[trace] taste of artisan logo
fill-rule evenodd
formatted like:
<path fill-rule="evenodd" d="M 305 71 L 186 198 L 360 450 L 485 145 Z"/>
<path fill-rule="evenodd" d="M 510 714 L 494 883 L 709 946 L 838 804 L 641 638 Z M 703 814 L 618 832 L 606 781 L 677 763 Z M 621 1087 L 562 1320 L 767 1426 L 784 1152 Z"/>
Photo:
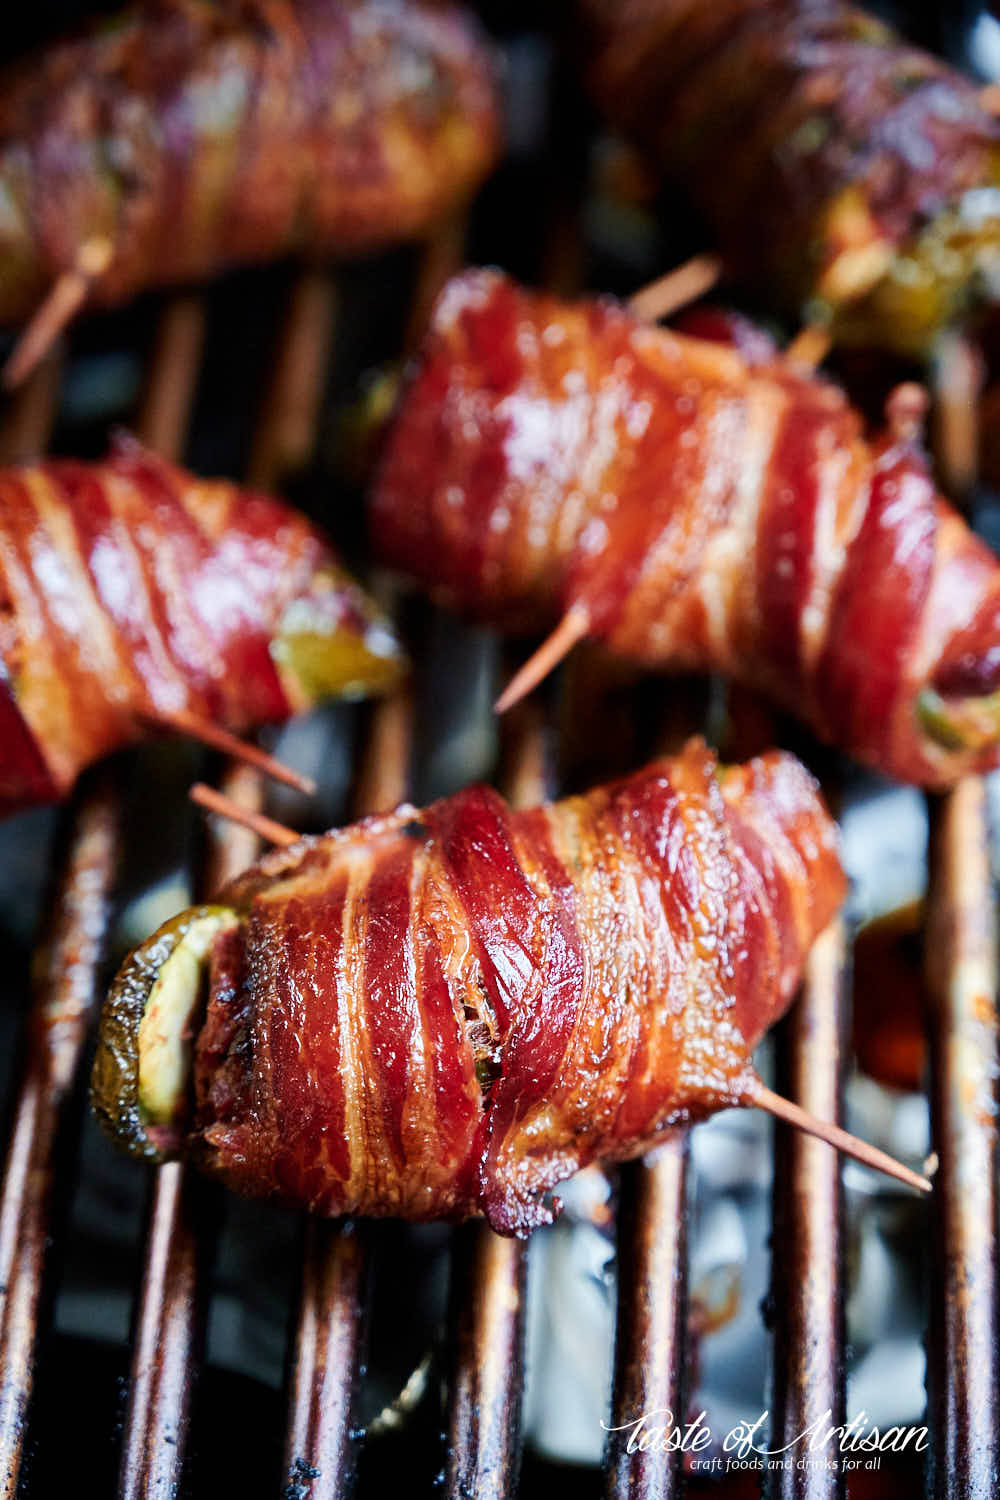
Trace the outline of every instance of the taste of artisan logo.
<path fill-rule="evenodd" d="M 647 1412 L 620 1426 L 601 1425 L 608 1432 L 626 1435 L 626 1453 L 675 1452 L 686 1454 L 691 1471 L 719 1474 L 736 1470 L 821 1467 L 842 1472 L 880 1468 L 882 1454 L 925 1450 L 928 1428 L 891 1426 L 883 1429 L 870 1425 L 863 1410 L 843 1424 L 833 1424 L 832 1411 L 828 1409 L 782 1447 L 763 1447 L 763 1434 L 770 1413 L 765 1410 L 758 1418 L 739 1421 L 721 1438 L 722 1453 L 705 1454 L 708 1447 L 719 1448 L 703 1411 L 684 1427 L 677 1422 L 668 1408 Z"/>

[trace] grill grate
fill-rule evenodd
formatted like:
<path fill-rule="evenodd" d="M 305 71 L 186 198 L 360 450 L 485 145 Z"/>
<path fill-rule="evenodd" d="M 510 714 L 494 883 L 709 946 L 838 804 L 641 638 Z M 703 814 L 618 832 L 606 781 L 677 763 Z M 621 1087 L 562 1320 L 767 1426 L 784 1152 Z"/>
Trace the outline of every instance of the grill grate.
<path fill-rule="evenodd" d="M 996 1493 L 998 1376 L 994 1090 L 997 1059 L 996 968 L 983 784 L 971 780 L 935 805 L 930 923 L 933 1007 L 930 1019 L 934 1142 L 938 1155 L 934 1244 L 941 1298 L 932 1308 L 929 1360 L 932 1495 L 972 1500 Z M 31 1017 L 27 1065 L 18 1094 L 0 1205 L 0 1439 L 6 1495 L 16 1494 L 47 1264 L 60 1119 L 79 1094 L 79 1079 L 120 847 L 118 802 L 100 777 L 77 797 Z M 131 1497 L 173 1494 L 180 1483 L 207 1313 L 206 1268 L 214 1240 L 216 1192 L 174 1164 L 156 1173 L 135 1322 L 130 1393 L 121 1445 L 120 1494 Z M 774 1446 L 788 1440 L 828 1407 L 838 1419 L 844 1411 L 843 1208 L 838 1161 L 823 1145 L 778 1128 L 774 1199 Z M 445 1494 L 507 1497 L 517 1486 L 527 1256 L 521 1246 L 474 1225 L 454 1233 L 448 1334 Z M 307 1500 L 337 1500 L 352 1489 L 359 1448 L 358 1399 L 364 1372 L 371 1251 L 368 1226 L 309 1224 L 292 1336 L 285 1455 L 286 1493 Z M 681 1133 L 646 1162 L 621 1172 L 618 1219 L 618 1315 L 611 1425 L 621 1426 L 643 1411 L 686 1411 L 689 1142 Z M 311 453 L 337 314 L 334 282 L 309 271 L 294 289 L 249 467 L 253 482 L 266 486 Z M 847 941 L 840 922 L 825 934 L 813 953 L 802 1000 L 782 1029 L 781 1052 L 786 1091 L 825 1118 L 839 1117 Z M 138 431 L 168 456 L 183 451 L 206 322 L 201 299 L 184 295 L 170 302 L 160 325 Z M 412 703 L 405 695 L 374 708 L 356 777 L 355 810 L 384 809 L 406 794 L 413 742 Z M 610 1435 L 604 1480 L 608 1497 L 675 1497 L 684 1483 L 679 1454 L 627 1453 L 624 1435 Z M 59 385 L 59 359 L 45 364 L 8 413 L 0 441 L 6 460 L 44 447 Z M 507 792 L 517 801 L 536 799 L 545 786 L 545 726 L 530 706 L 506 728 Z M 450 225 L 425 253 L 404 341 L 412 345 L 436 289 L 462 257 L 462 226 Z M 217 834 L 202 867 L 205 890 L 248 861 L 254 851 L 242 829 Z M 844 1475 L 817 1468 L 782 1471 L 776 1493 L 815 1500 L 844 1494 Z M 253 806 L 262 796 L 257 777 L 242 768 L 226 772 L 227 793 Z"/>

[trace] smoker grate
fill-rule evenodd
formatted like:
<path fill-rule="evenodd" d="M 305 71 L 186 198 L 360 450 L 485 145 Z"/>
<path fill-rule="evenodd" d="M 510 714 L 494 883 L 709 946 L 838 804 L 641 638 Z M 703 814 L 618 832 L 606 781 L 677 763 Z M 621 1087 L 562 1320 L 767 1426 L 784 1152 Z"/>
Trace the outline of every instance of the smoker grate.
<path fill-rule="evenodd" d="M 931 897 L 933 1133 L 940 1164 L 934 1189 L 936 1278 L 928 1361 L 933 1458 L 927 1483 L 933 1496 L 976 1500 L 996 1493 L 998 1376 L 994 1087 L 997 1059 L 996 966 L 983 785 L 971 780 L 935 804 Z M 108 782 L 98 776 L 75 799 L 29 1024 L 27 1063 L 16 1104 L 0 1204 L 0 1438 L 6 1495 L 17 1493 L 37 1335 L 47 1289 L 47 1237 L 58 1222 L 59 1123 L 83 1108 L 79 1078 L 93 1006 L 120 840 L 120 808 Z M 204 1338 L 216 1191 L 173 1164 L 156 1173 L 136 1312 L 129 1397 L 121 1441 L 120 1493 L 130 1498 L 177 1493 Z M 478 1224 L 453 1233 L 443 1491 L 448 1497 L 505 1497 L 518 1487 L 527 1255 Z M 774 1446 L 802 1430 L 818 1411 L 844 1412 L 843 1212 L 839 1162 L 825 1146 L 779 1127 L 774 1192 Z M 351 1492 L 359 1449 L 358 1398 L 364 1375 L 371 1251 L 367 1225 L 309 1224 L 291 1340 L 284 1478 L 295 1500 L 334 1500 Z M 689 1146 L 684 1133 L 620 1175 L 618 1222 L 618 1311 L 611 1426 L 622 1425 L 644 1411 L 685 1411 Z M 251 478 L 266 486 L 311 452 L 336 317 L 335 283 L 310 271 L 296 283 L 276 356 L 271 390 L 252 447 Z M 812 954 L 802 999 L 780 1031 L 783 1083 L 791 1095 L 824 1118 L 838 1118 L 844 1057 L 842 994 L 848 955 L 845 930 L 838 921 Z M 181 451 L 194 396 L 205 322 L 201 299 L 182 295 L 169 303 L 161 323 L 138 427 L 146 441 L 170 456 Z M 413 738 L 411 701 L 404 695 L 374 709 L 356 775 L 355 810 L 370 811 L 399 801 L 406 791 Z M 611 1434 L 604 1479 L 608 1496 L 675 1497 L 683 1485 L 680 1454 L 628 1453 L 623 1435 Z M 45 446 L 60 376 L 58 356 L 48 360 L 10 410 L 0 438 L 5 459 Z M 530 705 L 506 727 L 506 790 L 516 801 L 531 801 L 545 788 L 546 723 Z M 403 343 L 411 344 L 438 285 L 462 258 L 462 226 L 452 225 L 426 250 Z M 815 1467 L 782 1471 L 776 1493 L 816 1500 L 846 1494 L 844 1474 Z M 209 847 L 201 881 L 207 890 L 253 855 L 243 830 L 227 830 Z M 261 798 L 258 779 L 244 768 L 227 772 L 226 791 L 249 806 Z"/>

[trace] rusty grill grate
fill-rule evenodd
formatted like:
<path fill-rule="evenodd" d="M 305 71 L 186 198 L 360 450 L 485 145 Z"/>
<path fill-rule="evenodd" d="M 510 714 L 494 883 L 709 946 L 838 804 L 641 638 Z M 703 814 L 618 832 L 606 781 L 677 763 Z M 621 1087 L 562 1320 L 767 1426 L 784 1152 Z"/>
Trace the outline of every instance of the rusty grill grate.
<path fill-rule="evenodd" d="M 995 1078 L 997 1063 L 996 964 L 984 786 L 971 780 L 935 804 L 929 920 L 933 1141 L 940 1162 L 933 1200 L 934 1292 L 928 1346 L 931 1495 L 964 1500 L 993 1497 L 998 1473 Z M 38 1338 L 51 1290 L 48 1243 L 61 1183 L 59 1140 L 83 1108 L 80 1080 L 111 914 L 112 885 L 122 843 L 121 806 L 110 781 L 99 773 L 80 791 L 70 811 L 28 1023 L 27 1061 L 15 1103 L 0 1204 L 0 1443 L 5 1494 L 17 1493 Z M 214 1191 L 172 1164 L 157 1172 L 145 1240 L 143 1274 L 135 1312 L 128 1401 L 120 1445 L 119 1493 L 131 1499 L 177 1493 L 207 1317 L 207 1269 L 215 1231 Z M 845 1406 L 844 1225 L 840 1165 L 827 1147 L 778 1127 L 774 1196 L 772 1446 L 787 1440 L 827 1407 L 842 1418 Z M 503 1497 L 516 1493 L 519 1464 L 527 1256 L 523 1247 L 473 1225 L 452 1234 L 443 1491 L 447 1497 Z M 328 1500 L 350 1493 L 359 1450 L 358 1399 L 364 1376 L 371 1256 L 367 1225 L 309 1224 L 290 1341 L 284 1477 L 289 1496 Z M 617 1337 L 610 1423 L 617 1426 L 646 1410 L 685 1411 L 688 1366 L 687 1311 L 688 1140 L 680 1133 L 649 1160 L 621 1172 L 617 1219 Z M 270 389 L 251 449 L 250 479 L 271 486 L 311 452 L 338 312 L 334 278 L 310 271 L 296 281 L 275 352 Z M 811 958 L 803 996 L 781 1031 L 780 1060 L 785 1091 L 821 1116 L 838 1118 L 845 1056 L 843 996 L 849 955 L 846 931 L 839 921 L 821 938 Z M 182 453 L 206 329 L 203 301 L 185 294 L 168 303 L 162 316 L 137 427 L 141 437 L 168 456 Z M 373 710 L 355 776 L 354 812 L 385 808 L 407 794 L 415 705 L 404 695 Z M 60 384 L 60 357 L 51 357 L 6 413 L 0 434 L 4 462 L 45 447 Z M 611 1438 L 604 1463 L 607 1496 L 673 1497 L 684 1485 L 679 1454 L 627 1453 L 624 1438 Z M 545 749 L 549 727 L 530 705 L 505 728 L 505 789 L 515 800 L 528 801 L 551 789 Z M 424 251 L 403 343 L 412 342 L 438 285 L 463 258 L 463 226 L 451 225 Z M 205 891 L 253 857 L 253 841 L 240 829 L 214 834 L 200 872 Z M 845 1494 L 844 1475 L 813 1468 L 781 1471 L 774 1493 L 817 1500 Z M 263 792 L 246 768 L 226 772 L 227 793 L 252 807 Z M 551 261 L 565 263 L 565 235 L 557 228 Z"/>

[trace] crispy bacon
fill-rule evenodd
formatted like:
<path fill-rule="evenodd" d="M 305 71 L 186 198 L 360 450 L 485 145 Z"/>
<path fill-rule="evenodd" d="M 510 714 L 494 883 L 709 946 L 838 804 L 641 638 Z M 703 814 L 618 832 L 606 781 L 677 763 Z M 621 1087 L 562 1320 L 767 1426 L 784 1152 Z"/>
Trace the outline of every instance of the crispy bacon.
<path fill-rule="evenodd" d="M 1000 740 L 1000 568 L 991 552 L 938 496 L 916 437 L 907 432 L 868 444 L 859 418 L 836 387 L 756 348 L 752 358 L 725 344 L 643 325 L 610 300 L 569 303 L 521 289 L 497 272 L 467 272 L 447 286 L 390 430 L 371 499 L 372 536 L 383 558 L 421 580 L 444 603 L 509 629 L 545 628 L 574 609 L 591 636 L 646 666 L 725 671 L 764 691 L 807 721 L 818 735 L 898 778 L 942 787 L 967 771 L 996 765 Z"/>
<path fill-rule="evenodd" d="M 825 304 L 842 336 L 910 351 L 920 350 L 944 322 L 966 311 L 983 270 L 995 275 L 1000 244 L 1000 126 L 979 100 L 975 84 L 853 5 L 829 0 L 574 0 L 573 38 L 583 52 L 590 87 L 614 123 L 633 137 L 670 179 L 688 192 L 709 222 L 733 273 L 766 289 L 773 301 L 787 308 Z"/>
<path fill-rule="evenodd" d="M 418 234 L 475 188 L 492 165 L 499 139 L 499 105 L 492 57 L 475 23 L 458 8 L 376 0 L 144 0 L 117 18 L 6 69 L 0 85 L 0 320 L 17 321 L 30 313 L 57 277 L 75 267 L 84 245 L 107 241 L 111 262 L 93 281 L 90 294 L 97 302 L 116 303 L 151 285 L 204 277 L 228 265 L 296 253 L 356 253 Z"/>
<path fill-rule="evenodd" d="M 793 757 L 777 752 L 722 773 L 703 742 L 584 796 L 514 812 L 488 787 L 473 787 L 420 811 L 410 807 L 272 853 L 218 896 L 239 920 L 215 940 L 206 1013 L 196 1032 L 187 1128 L 160 1138 L 135 1109 L 135 1019 L 166 946 L 158 933 L 126 963 L 105 1010 L 95 1074 L 95 1104 L 112 1133 L 142 1156 L 167 1139 L 239 1191 L 280 1195 L 320 1213 L 459 1219 L 483 1213 L 500 1232 L 522 1234 L 553 1217 L 550 1189 L 585 1163 L 637 1156 L 671 1127 L 746 1099 L 752 1048 L 790 1002 L 809 946 L 845 894 L 836 833 L 812 779 Z"/>
<path fill-rule="evenodd" d="M 390 629 L 306 519 L 278 502 L 224 481 L 203 481 L 159 459 L 130 438 L 120 438 L 103 464 L 51 461 L 0 470 L 0 814 L 64 795 L 88 762 L 139 737 L 151 719 L 183 711 L 237 730 L 285 718 L 323 693 L 372 691 L 396 679 L 401 659 Z"/>

